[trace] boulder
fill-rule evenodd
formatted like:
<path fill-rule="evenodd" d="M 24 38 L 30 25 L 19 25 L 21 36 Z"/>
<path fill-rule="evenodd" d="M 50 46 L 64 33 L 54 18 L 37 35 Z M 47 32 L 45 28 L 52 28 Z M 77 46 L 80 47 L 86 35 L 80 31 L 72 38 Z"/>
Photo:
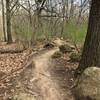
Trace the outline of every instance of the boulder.
<path fill-rule="evenodd" d="M 81 59 L 81 53 L 77 53 L 73 52 L 70 56 L 70 61 L 75 62 L 79 62 Z"/>
<path fill-rule="evenodd" d="M 54 40 L 53 41 L 54 44 L 55 42 L 56 46 L 60 46 L 66 44 L 66 41 L 62 40 L 64 39 L 57 38 Z"/>
<path fill-rule="evenodd" d="M 58 51 L 57 51 L 52 55 L 52 58 L 56 59 L 54 58 L 59 58 L 63 55 L 62 52 Z"/>
<path fill-rule="evenodd" d="M 60 51 L 63 53 L 72 52 L 73 49 L 67 44 L 65 44 L 60 46 L 59 47 Z"/>
<path fill-rule="evenodd" d="M 79 78 L 77 86 L 74 88 L 74 92 L 76 99 L 77 100 L 100 100 L 100 68 L 94 67 L 90 67 L 86 69 Z"/>

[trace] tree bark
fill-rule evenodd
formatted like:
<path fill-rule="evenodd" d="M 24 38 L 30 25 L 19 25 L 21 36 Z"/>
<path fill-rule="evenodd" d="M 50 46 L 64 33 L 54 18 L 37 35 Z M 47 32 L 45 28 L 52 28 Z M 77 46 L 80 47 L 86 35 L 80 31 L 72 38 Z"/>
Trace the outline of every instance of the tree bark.
<path fill-rule="evenodd" d="M 12 39 L 11 30 L 11 17 L 10 4 L 10 0 L 6 0 L 6 18 L 7 30 L 7 41 L 8 43 L 12 43 Z"/>
<path fill-rule="evenodd" d="M 100 0 L 92 0 L 92 2 L 91 7 L 89 20 L 87 33 L 85 42 L 83 51 L 82 56 L 82 58 L 80 62 L 79 66 L 77 70 L 77 73 L 81 74 L 84 70 L 85 69 L 88 67 L 90 67 L 95 66 L 100 67 Z"/>
<path fill-rule="evenodd" d="M 70 18 L 73 17 L 74 11 L 74 7 L 73 9 L 74 5 L 74 0 L 71 0 L 71 4 L 70 13 Z"/>
<path fill-rule="evenodd" d="M 4 7 L 4 0 L 1 0 L 2 6 L 2 19 L 3 31 L 4 37 L 4 41 L 6 41 L 6 35 L 5 24 L 5 20 Z"/>

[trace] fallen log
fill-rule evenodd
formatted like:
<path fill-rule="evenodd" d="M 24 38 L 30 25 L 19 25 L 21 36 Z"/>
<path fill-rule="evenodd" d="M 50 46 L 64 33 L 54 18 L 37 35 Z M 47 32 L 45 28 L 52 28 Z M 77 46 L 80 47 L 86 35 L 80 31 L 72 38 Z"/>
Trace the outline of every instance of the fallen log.
<path fill-rule="evenodd" d="M 0 54 L 11 53 L 11 54 L 16 53 L 21 53 L 26 50 L 24 49 L 20 50 L 0 50 Z"/>

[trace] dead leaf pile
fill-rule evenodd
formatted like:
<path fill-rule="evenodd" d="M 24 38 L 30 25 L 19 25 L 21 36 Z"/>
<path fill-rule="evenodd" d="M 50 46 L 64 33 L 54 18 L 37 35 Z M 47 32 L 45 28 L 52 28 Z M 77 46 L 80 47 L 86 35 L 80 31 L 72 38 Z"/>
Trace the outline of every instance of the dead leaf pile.
<path fill-rule="evenodd" d="M 7 96 L 10 92 L 13 93 L 14 91 L 14 89 L 13 89 L 16 85 L 17 83 L 15 82 L 16 78 L 17 80 L 20 74 L 25 68 L 25 66 L 34 53 L 31 49 L 28 49 L 26 50 L 21 53 L 12 53 L 14 54 L 10 53 L 6 53 L 0 54 L 0 100 L 1 100 L 1 97 L 7 97 Z M 4 45 L 0 45 L 0 50 L 16 50 L 16 48 L 18 49 L 16 46 L 16 44 L 6 45 L 5 43 Z M 2 99 L 5 100 L 7 99 Z"/>
<path fill-rule="evenodd" d="M 22 44 L 19 45 L 18 43 L 7 44 L 6 42 L 1 42 L 0 45 L 0 52 L 3 51 L 3 52 L 10 51 L 8 52 L 13 51 L 17 51 L 20 50 L 18 51 L 24 50 L 24 48 Z"/>
<path fill-rule="evenodd" d="M 22 52 L 24 53 L 10 54 L 1 54 L 0 57 L 0 71 L 6 74 L 7 74 L 14 71 L 14 70 L 20 68 L 18 67 L 22 67 L 25 62 L 26 64 L 27 59 L 28 61 L 29 54 L 26 52 Z"/>

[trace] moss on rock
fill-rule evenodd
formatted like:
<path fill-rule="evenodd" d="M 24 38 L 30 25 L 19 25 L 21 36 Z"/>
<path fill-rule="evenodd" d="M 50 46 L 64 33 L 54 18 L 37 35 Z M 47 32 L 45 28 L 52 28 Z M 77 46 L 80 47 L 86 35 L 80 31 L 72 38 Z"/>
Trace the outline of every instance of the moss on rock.
<path fill-rule="evenodd" d="M 70 56 L 70 61 L 75 62 L 79 62 L 81 59 L 81 53 L 72 53 Z"/>
<path fill-rule="evenodd" d="M 66 44 L 63 45 L 62 44 L 59 48 L 62 53 L 72 52 L 72 48 L 68 45 Z"/>
<path fill-rule="evenodd" d="M 52 56 L 52 58 L 59 58 L 63 55 L 62 52 L 59 51 L 55 52 Z"/>

